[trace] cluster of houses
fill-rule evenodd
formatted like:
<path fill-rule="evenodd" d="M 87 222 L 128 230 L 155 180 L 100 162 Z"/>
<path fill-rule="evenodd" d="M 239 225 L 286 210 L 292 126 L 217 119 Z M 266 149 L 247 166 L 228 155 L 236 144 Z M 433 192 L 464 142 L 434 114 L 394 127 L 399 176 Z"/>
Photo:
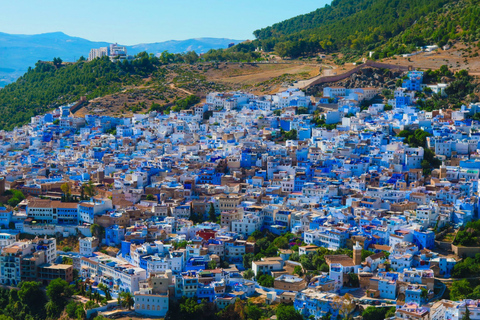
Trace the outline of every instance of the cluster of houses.
<path fill-rule="evenodd" d="M 434 277 L 449 277 L 459 258 L 435 252 L 435 231 L 450 226 L 459 228 L 478 216 L 478 197 L 480 124 L 469 117 L 479 111 L 480 104 L 465 105 L 459 110 L 420 111 L 415 106 L 415 92 L 423 89 L 421 72 L 410 72 L 390 102 L 392 110 L 384 110 L 385 104 L 374 104 L 362 111 L 357 101 L 373 98 L 379 92 L 377 88 L 349 89 L 334 87 L 324 89 L 324 97 L 340 102 L 338 109 L 324 113 L 327 124 L 337 124 L 332 131 L 311 123 L 315 101 L 297 88 L 273 95 L 258 96 L 245 92 L 209 93 L 205 102 L 181 112 L 136 114 L 129 118 L 89 115 L 81 118 L 70 115 L 70 106 L 64 106 L 46 115 L 33 117 L 31 123 L 10 132 L 0 132 L 0 193 L 17 188 L 27 197 L 17 205 L 0 207 L 0 269 L 0 283 L 14 286 L 23 280 L 38 279 L 45 284 L 57 276 L 72 282 L 74 273 L 97 286 L 102 282 L 116 297 L 121 291 L 134 294 L 136 312 L 148 316 L 166 316 L 169 300 L 184 296 L 210 300 L 221 308 L 256 294 L 259 288 L 258 277 L 265 274 L 274 276 L 273 288 L 262 287 L 267 303 L 290 302 L 306 317 L 319 319 L 327 314 L 339 315 L 338 298 L 353 287 L 364 299 L 394 304 L 398 301 L 396 316 L 405 319 L 460 319 L 467 305 L 472 310 L 478 309 L 476 301 L 438 301 Z M 276 235 L 292 232 L 304 243 L 297 250 L 279 249 L 276 255 L 252 261 L 253 278 L 245 279 L 244 254 L 259 252 L 251 236 L 255 231 L 267 231 Z M 292 255 L 312 254 L 321 247 L 333 250 L 350 248 L 354 255 L 326 255 L 328 270 L 313 277 L 300 276 L 292 271 L 301 263 L 291 260 Z M 441 161 L 441 166 L 427 173 L 422 166 L 426 153 L 423 147 L 412 147 L 397 134 L 405 129 L 429 132 L 426 145 Z M 57 236 L 78 236 L 78 250 L 67 252 L 57 249 Z M 19 233 L 39 236 L 32 240 L 19 240 Z M 62 264 L 62 256 L 72 257 L 73 265 Z M 92 225 L 104 231 L 92 235 Z M 285 132 L 296 133 L 285 140 Z M 365 250 L 372 254 L 362 260 Z"/>

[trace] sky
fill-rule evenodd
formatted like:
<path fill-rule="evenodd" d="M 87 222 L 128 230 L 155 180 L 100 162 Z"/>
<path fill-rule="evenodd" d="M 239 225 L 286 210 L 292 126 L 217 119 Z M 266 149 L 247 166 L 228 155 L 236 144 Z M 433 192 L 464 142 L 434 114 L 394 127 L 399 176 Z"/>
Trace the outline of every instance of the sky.
<path fill-rule="evenodd" d="M 0 0 L 0 32 L 16 34 L 35 34 L 61 31 L 71 36 L 75 36 L 94 41 L 116 42 L 127 45 L 204 37 L 227 38 L 238 40 L 254 39 L 252 31 L 301 14 L 307 13 L 324 6 L 332 1 L 326 0 L 178 0 L 82 0 L 78 1 L 68 0 Z"/>

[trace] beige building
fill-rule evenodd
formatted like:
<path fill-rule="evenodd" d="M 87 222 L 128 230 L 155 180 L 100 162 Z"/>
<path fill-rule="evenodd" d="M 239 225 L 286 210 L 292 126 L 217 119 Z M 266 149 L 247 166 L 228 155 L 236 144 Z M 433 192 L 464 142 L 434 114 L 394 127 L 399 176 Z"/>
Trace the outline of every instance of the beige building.
<path fill-rule="evenodd" d="M 216 197 L 215 206 L 217 213 L 220 213 L 224 211 L 231 211 L 236 210 L 241 201 L 241 197 L 239 196 L 221 195 L 223 196 Z"/>
<path fill-rule="evenodd" d="M 288 291 L 300 291 L 306 288 L 307 286 L 307 282 L 302 278 L 291 275 L 285 274 L 283 274 L 275 279 L 274 282 L 274 288 L 276 289 Z"/>
<path fill-rule="evenodd" d="M 278 257 L 270 257 L 268 258 L 264 258 L 263 257 L 261 261 L 253 261 L 252 264 L 252 269 L 256 277 L 257 275 L 261 273 L 265 274 L 269 274 L 274 271 L 279 271 L 283 270 L 284 262 L 282 258 Z"/>

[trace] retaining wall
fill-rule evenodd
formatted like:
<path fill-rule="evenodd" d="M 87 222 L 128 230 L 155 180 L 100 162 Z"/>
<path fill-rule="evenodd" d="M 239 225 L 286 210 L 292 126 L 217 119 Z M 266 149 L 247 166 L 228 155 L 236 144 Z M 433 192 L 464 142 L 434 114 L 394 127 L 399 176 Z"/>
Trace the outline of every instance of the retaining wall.
<path fill-rule="evenodd" d="M 360 70 L 365 67 L 371 67 L 388 69 L 393 70 L 407 71 L 410 70 L 410 66 L 404 66 L 382 63 L 368 60 L 364 63 L 347 72 L 343 73 L 339 75 L 322 77 L 314 81 L 306 87 L 313 86 L 319 84 L 329 82 L 336 82 L 344 79 L 350 77 L 354 73 L 358 72 Z"/>

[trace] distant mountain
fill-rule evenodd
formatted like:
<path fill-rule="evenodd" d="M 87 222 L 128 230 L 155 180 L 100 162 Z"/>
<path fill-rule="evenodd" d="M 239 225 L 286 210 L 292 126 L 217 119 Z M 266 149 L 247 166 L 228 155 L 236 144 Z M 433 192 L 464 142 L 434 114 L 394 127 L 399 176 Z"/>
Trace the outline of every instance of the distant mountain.
<path fill-rule="evenodd" d="M 91 48 L 96 48 L 109 45 L 107 42 L 96 42 L 77 37 L 73 37 L 60 32 L 55 32 L 35 35 L 17 35 L 4 33 L 0 33 L 0 87 L 12 82 L 25 73 L 29 67 L 33 67 L 38 60 L 50 61 L 55 57 L 59 57 L 66 61 L 74 61 L 81 56 L 87 57 Z M 167 50 L 172 53 L 176 53 L 194 50 L 198 53 L 204 53 L 211 49 L 227 48 L 230 43 L 238 43 L 242 41 L 222 38 L 198 38 L 179 41 L 174 40 L 170 41 L 148 44 L 140 44 L 126 47 L 129 54 L 136 54 L 142 51 L 156 54 Z"/>
<path fill-rule="evenodd" d="M 198 53 L 204 53 L 212 49 L 228 48 L 228 44 L 233 43 L 237 44 L 243 41 L 229 39 L 225 38 L 195 38 L 197 39 L 179 40 L 174 40 L 163 42 L 154 43 L 148 44 L 140 44 L 132 46 L 127 46 L 127 51 L 132 54 L 135 54 L 140 52 L 145 51 L 153 53 L 160 53 L 166 50 L 172 53 L 177 53 L 190 51 L 194 51 Z"/>

